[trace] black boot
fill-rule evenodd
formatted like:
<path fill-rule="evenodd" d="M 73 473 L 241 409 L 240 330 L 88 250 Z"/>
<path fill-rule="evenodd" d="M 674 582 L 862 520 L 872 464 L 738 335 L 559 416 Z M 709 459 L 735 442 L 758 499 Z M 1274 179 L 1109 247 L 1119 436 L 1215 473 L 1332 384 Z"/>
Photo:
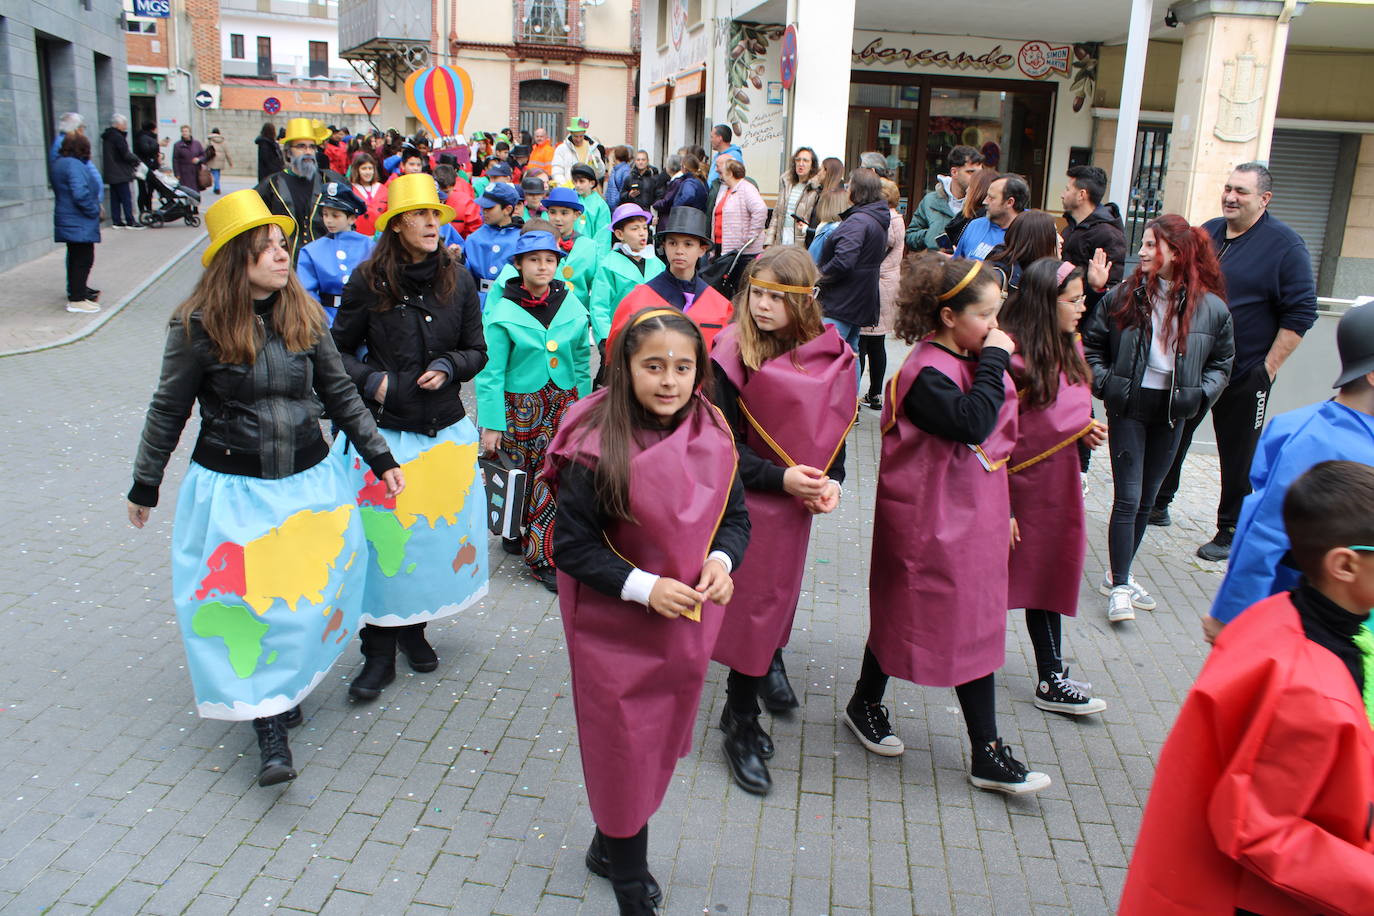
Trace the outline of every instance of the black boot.
<path fill-rule="evenodd" d="M 611 862 L 601 833 L 598 829 L 595 833 L 592 841 L 587 850 L 585 858 L 585 865 L 592 874 L 605 878 L 610 879 L 611 875 Z M 655 880 L 646 872 L 647 879 L 645 883 L 648 896 L 653 906 L 662 906 L 662 890 Z"/>
<path fill-rule="evenodd" d="M 362 670 L 349 686 L 349 695 L 356 699 L 365 700 L 377 699 L 383 688 L 395 680 L 395 656 L 396 638 L 394 629 L 367 624 L 359 631 L 365 663 Z"/>
<path fill-rule="evenodd" d="M 265 787 L 292 780 L 297 776 L 293 763 L 287 737 L 287 730 L 281 715 L 254 719 L 253 724 L 258 740 L 261 756 L 261 766 L 258 778 L 259 785 Z"/>
<path fill-rule="evenodd" d="M 788 680 L 780 649 L 775 652 L 768 672 L 764 677 L 759 693 L 764 705 L 770 713 L 778 714 L 799 707 L 799 702 Z"/>
<path fill-rule="evenodd" d="M 649 882 L 642 879 L 635 879 L 627 881 L 613 881 L 612 884 L 620 916 L 654 916 L 657 908 L 649 891 Z"/>
<path fill-rule="evenodd" d="M 742 789 L 753 794 L 766 795 L 771 789 L 771 778 L 766 764 L 759 751 L 757 715 L 745 715 L 727 708 L 723 744 L 726 758 L 734 780 Z"/>
<path fill-rule="evenodd" d="M 301 707 L 297 705 L 281 715 L 282 722 L 287 729 L 292 729 L 297 727 L 303 723 L 303 713 Z"/>
<path fill-rule="evenodd" d="M 421 673 L 432 672 L 438 667 L 439 659 L 433 648 L 427 641 L 424 634 L 425 623 L 396 628 L 396 645 L 405 656 L 412 670 Z"/>
<path fill-rule="evenodd" d="M 759 756 L 765 760 L 771 759 L 774 755 L 775 748 L 770 736 L 762 727 L 758 721 L 757 713 L 754 714 L 753 719 L 755 725 Z M 727 730 L 730 716 L 730 711 L 728 707 L 722 710 L 719 726 L 722 731 Z"/>

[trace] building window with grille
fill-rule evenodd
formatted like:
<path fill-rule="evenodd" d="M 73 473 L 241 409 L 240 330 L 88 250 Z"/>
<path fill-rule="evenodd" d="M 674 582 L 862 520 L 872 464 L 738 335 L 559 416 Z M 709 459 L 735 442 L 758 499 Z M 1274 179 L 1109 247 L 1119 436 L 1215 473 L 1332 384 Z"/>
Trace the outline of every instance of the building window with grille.
<path fill-rule="evenodd" d="M 309 77 L 327 77 L 329 73 L 328 42 L 309 41 Z"/>
<path fill-rule="evenodd" d="M 267 36 L 258 36 L 256 40 L 257 52 L 257 76 L 265 78 L 269 78 L 273 76 L 271 48 L 271 39 Z"/>
<path fill-rule="evenodd" d="M 568 41 L 571 30 L 569 22 L 567 0 L 529 0 L 526 8 L 525 39 L 529 41 L 558 42 Z"/>
<path fill-rule="evenodd" d="M 245 58 L 245 46 L 244 35 L 240 34 L 230 34 L 231 59 L 241 60 Z"/>

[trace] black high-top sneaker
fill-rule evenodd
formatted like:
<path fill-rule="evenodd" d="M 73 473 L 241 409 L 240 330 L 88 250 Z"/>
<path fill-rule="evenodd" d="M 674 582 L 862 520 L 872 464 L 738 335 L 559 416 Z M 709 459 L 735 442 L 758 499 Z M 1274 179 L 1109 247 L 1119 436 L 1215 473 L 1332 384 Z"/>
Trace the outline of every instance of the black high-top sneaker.
<path fill-rule="evenodd" d="M 996 741 L 973 749 L 969 782 L 977 788 L 1013 795 L 1028 794 L 1040 791 L 1051 784 L 1051 778 L 1043 773 L 1031 771 L 1012 755 L 1010 748 L 999 737 Z"/>
<path fill-rule="evenodd" d="M 875 754 L 892 757 L 901 755 L 905 749 L 902 741 L 893 731 L 889 721 L 887 708 L 880 704 L 865 702 L 854 696 L 850 701 L 843 715 L 843 720 L 865 748 Z"/>

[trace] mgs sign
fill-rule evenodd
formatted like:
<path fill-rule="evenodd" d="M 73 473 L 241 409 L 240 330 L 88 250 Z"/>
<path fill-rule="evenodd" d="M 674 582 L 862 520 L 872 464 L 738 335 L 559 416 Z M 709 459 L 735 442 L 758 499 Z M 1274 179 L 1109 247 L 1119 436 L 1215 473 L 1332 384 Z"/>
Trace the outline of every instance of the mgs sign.
<path fill-rule="evenodd" d="M 169 18 L 170 12 L 170 0 L 133 0 L 133 15 L 138 17 L 153 18 Z"/>

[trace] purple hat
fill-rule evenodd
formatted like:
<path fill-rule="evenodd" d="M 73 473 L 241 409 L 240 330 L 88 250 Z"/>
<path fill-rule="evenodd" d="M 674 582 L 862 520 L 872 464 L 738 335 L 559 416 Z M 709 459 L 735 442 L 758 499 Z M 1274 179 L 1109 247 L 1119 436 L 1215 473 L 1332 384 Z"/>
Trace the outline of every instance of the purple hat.
<path fill-rule="evenodd" d="M 652 215 L 644 209 L 633 203 L 619 204 L 612 215 L 610 224 L 613 229 L 626 219 L 637 218 L 643 218 L 648 222 L 652 221 Z"/>

